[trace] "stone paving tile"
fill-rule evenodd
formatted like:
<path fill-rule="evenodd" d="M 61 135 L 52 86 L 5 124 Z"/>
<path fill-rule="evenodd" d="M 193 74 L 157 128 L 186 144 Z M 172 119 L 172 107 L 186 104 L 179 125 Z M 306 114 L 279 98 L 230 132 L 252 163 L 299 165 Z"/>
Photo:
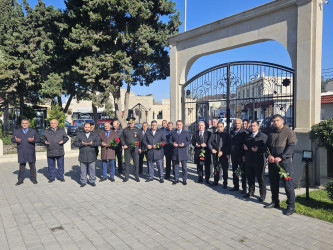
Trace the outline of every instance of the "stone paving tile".
<path fill-rule="evenodd" d="M 196 184 L 195 167 L 189 163 L 189 178 L 187 186 L 179 185 L 173 186 L 169 180 L 162 184 L 157 181 L 146 183 L 144 174 L 139 184 L 132 179 L 127 183 L 122 183 L 122 178 L 116 177 L 116 182 L 98 182 L 96 187 L 87 186 L 81 189 L 78 184 L 77 157 L 65 159 L 65 184 L 58 181 L 50 184 L 47 180 L 46 160 L 37 161 L 38 185 L 33 185 L 27 177 L 24 184 L 18 187 L 14 185 L 17 179 L 17 163 L 0 164 L 0 249 L 140 249 L 296 249 L 333 249 L 333 224 L 295 214 L 290 217 L 283 216 L 282 210 L 275 209 L 267 210 L 254 198 L 244 200 L 239 192 L 232 192 L 225 190 L 220 186 L 212 188 L 203 184 Z M 101 176 L 101 168 L 97 167 L 97 175 Z M 281 190 L 281 199 L 285 197 L 283 188 Z M 296 190 L 297 194 L 305 190 Z"/>

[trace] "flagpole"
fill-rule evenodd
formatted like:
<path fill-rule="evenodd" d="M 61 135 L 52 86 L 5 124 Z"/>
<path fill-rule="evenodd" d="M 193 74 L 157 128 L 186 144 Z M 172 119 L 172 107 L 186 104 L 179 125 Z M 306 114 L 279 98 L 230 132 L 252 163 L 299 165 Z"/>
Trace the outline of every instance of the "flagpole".
<path fill-rule="evenodd" d="M 186 24 L 187 14 L 187 0 L 185 0 L 185 11 L 184 24 L 184 30 L 186 33 L 186 26 L 187 22 Z"/>

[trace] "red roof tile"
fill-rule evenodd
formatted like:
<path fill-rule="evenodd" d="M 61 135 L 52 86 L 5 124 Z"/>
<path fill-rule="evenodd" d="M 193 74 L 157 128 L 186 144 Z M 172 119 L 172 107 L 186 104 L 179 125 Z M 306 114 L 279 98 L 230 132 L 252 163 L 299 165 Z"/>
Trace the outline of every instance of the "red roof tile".
<path fill-rule="evenodd" d="M 333 95 L 328 95 L 324 96 L 321 96 L 321 103 L 324 104 L 333 103 Z"/>

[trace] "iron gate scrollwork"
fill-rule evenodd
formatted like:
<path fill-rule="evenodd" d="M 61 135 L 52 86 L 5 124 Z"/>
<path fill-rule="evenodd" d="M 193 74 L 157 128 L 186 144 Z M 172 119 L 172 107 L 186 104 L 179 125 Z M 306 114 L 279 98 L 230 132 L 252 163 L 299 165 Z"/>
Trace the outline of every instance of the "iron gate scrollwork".
<path fill-rule="evenodd" d="M 196 122 L 203 119 L 208 124 L 208 119 L 217 118 L 224 121 L 229 132 L 234 118 L 257 120 L 260 122 L 263 129 L 270 123 L 270 118 L 275 114 L 280 114 L 285 118 L 285 122 L 292 128 L 294 128 L 294 69 L 271 63 L 255 61 L 239 61 L 218 65 L 208 69 L 196 75 L 186 82 L 183 86 L 182 110 L 184 125 L 192 132 L 196 130 Z"/>

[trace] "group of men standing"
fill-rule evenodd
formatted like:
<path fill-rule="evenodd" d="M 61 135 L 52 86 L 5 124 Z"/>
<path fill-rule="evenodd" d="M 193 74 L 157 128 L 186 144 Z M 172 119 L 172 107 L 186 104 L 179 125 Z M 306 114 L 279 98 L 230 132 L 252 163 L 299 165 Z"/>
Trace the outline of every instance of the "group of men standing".
<path fill-rule="evenodd" d="M 194 158 L 197 165 L 198 183 L 205 183 L 210 184 L 209 180 L 212 174 L 214 178 L 213 186 L 217 186 L 221 173 L 223 178 L 223 188 L 226 189 L 228 184 L 228 177 L 229 159 L 232 164 L 233 186 L 230 191 L 240 191 L 239 180 L 241 176 L 242 193 L 245 199 L 254 196 L 255 186 L 255 178 L 257 178 L 260 194 L 259 201 L 263 202 L 266 197 L 265 168 L 267 157 L 269 164 L 269 176 L 272 194 L 272 202 L 264 207 L 279 207 L 279 166 L 285 169 L 288 173 L 292 173 L 291 163 L 296 142 L 295 134 L 284 122 L 280 115 L 273 116 L 274 127 L 268 136 L 260 131 L 258 121 L 252 121 L 250 128 L 247 121 L 235 120 L 234 129 L 229 133 L 225 131 L 224 124 L 216 119 L 212 119 L 212 126 L 207 129 L 203 121 L 198 122 L 198 130 L 192 134 L 192 139 L 189 132 L 183 128 L 183 122 L 179 119 L 174 130 L 172 122 L 163 121 L 162 128 L 158 129 L 157 122 L 152 120 L 150 130 L 147 123 L 142 123 L 142 129 L 136 128 L 133 113 L 129 112 L 127 128 L 122 129 L 118 120 L 114 120 L 113 124 L 104 123 L 104 131 L 95 134 L 90 123 L 84 124 L 84 132 L 79 133 L 74 142 L 74 146 L 79 147 L 80 177 L 80 186 L 84 187 L 88 182 L 91 186 L 96 186 L 96 163 L 100 146 L 103 174 L 100 181 L 110 179 L 111 183 L 115 181 L 116 165 L 118 165 L 118 175 L 124 174 L 123 182 L 127 182 L 129 178 L 131 162 L 133 160 L 135 181 L 140 182 L 139 176 L 143 171 L 143 160 L 145 156 L 147 161 L 148 176 L 146 182 L 150 182 L 154 180 L 155 163 L 158 170 L 159 183 L 163 183 L 165 179 L 169 179 L 172 171 L 174 176 L 173 186 L 180 182 L 180 164 L 182 168 L 182 184 L 187 186 L 187 171 L 188 147 L 191 143 L 195 151 Z M 53 182 L 57 178 L 64 183 L 64 150 L 63 146 L 68 140 L 65 130 L 58 127 L 58 120 L 51 120 L 49 129 L 45 131 L 42 138 L 38 138 L 36 130 L 29 128 L 29 120 L 22 120 L 22 128 L 15 131 L 11 140 L 18 145 L 18 159 L 20 166 L 17 185 L 22 184 L 25 166 L 28 161 L 30 167 L 31 181 L 37 185 L 35 161 L 35 143 L 40 142 L 44 143 L 47 147 L 49 182 Z M 293 214 L 295 197 L 292 179 L 283 180 L 288 200 L 286 214 Z M 125 165 L 123 166 L 123 151 L 125 158 Z M 110 165 L 110 172 L 108 178 L 108 165 Z M 166 166 L 164 174 L 164 156 Z M 56 161 L 59 166 L 56 172 Z"/>

